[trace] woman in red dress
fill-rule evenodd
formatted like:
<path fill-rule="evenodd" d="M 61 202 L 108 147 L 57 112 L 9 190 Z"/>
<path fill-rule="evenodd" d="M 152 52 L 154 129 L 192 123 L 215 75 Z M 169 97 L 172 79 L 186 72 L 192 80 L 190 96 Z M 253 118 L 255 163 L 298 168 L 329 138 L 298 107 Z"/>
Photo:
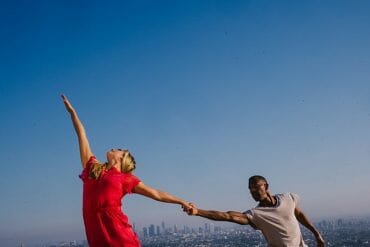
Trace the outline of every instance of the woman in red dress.
<path fill-rule="evenodd" d="M 191 204 L 166 192 L 149 187 L 139 180 L 132 172 L 135 168 L 135 160 L 128 150 L 112 149 L 107 152 L 107 162 L 103 163 L 97 160 L 91 150 L 86 134 L 85 130 L 76 112 L 66 97 L 62 95 L 63 101 L 68 112 L 70 113 L 74 128 L 78 137 L 81 161 L 83 170 L 80 176 L 83 182 L 83 217 L 87 239 L 90 247 L 140 247 L 139 240 L 128 221 L 127 216 L 121 211 L 121 202 L 123 197 L 129 193 L 136 193 L 162 202 L 178 204 L 187 209 L 191 209 Z"/>

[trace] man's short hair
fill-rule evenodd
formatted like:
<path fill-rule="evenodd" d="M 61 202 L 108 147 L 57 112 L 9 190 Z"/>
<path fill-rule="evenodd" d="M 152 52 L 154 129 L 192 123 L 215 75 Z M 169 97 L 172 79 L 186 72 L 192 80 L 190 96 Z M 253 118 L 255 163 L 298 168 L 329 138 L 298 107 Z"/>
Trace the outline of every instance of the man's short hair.
<path fill-rule="evenodd" d="M 251 176 L 249 179 L 249 184 L 254 184 L 260 181 L 264 181 L 267 185 L 268 184 L 266 179 L 262 176 L 258 175 L 253 175 L 255 176 Z"/>

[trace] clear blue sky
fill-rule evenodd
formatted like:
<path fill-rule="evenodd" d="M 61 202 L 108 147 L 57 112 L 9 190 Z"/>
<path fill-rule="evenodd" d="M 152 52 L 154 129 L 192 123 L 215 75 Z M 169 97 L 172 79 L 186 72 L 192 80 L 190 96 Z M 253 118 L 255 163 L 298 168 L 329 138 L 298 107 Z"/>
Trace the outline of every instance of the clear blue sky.
<path fill-rule="evenodd" d="M 0 140 L 1 173 L 0 184 L 0 245 L 5 246 L 15 240 L 62 239 L 83 239 L 84 235 L 81 213 L 81 182 L 78 178 L 80 167 L 77 140 L 69 117 L 59 97 L 64 92 L 74 105 L 86 127 L 92 149 L 100 159 L 104 159 L 106 150 L 114 147 L 129 148 L 139 163 L 135 174 L 147 184 L 195 202 L 199 207 L 223 210 L 245 210 L 255 205 L 247 190 L 247 178 L 260 173 L 268 178 L 273 193 L 291 191 L 300 194 L 303 209 L 314 219 L 325 217 L 370 214 L 370 141 L 370 32 L 370 1 L 103 1 L 1 1 L 0 6 L 0 107 L 1 111 Z M 124 210 L 138 226 L 164 221 L 169 224 L 197 224 L 205 221 L 184 215 L 177 206 L 162 204 L 135 195 L 125 198 Z"/>

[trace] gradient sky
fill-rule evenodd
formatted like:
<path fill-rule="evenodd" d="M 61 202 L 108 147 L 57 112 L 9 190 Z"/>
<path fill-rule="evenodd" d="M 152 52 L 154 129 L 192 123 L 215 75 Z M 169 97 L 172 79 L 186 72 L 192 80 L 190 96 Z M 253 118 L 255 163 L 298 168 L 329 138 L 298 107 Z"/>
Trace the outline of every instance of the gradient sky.
<path fill-rule="evenodd" d="M 195 202 L 201 208 L 243 211 L 255 205 L 247 190 L 247 178 L 258 173 L 268 178 L 273 193 L 290 191 L 300 194 L 302 208 L 312 218 L 364 215 L 370 215 L 370 96 L 370 22 L 370 1 L 255 1 L 1 1 L 0 6 L 0 107 L 2 115 L 0 129 L 0 156 L 2 160 L 0 184 L 0 245 L 5 246 L 18 240 L 33 241 L 44 239 L 84 239 L 81 211 L 81 190 L 79 154 L 76 137 L 69 117 L 59 95 L 65 92 L 78 112 L 86 128 L 92 149 L 102 161 L 107 150 L 113 147 L 130 149 L 138 163 L 136 174 L 147 184 Z M 131 194 L 124 200 L 124 210 L 139 227 L 150 224 L 202 224 L 206 220 L 184 215 L 178 206 L 162 204 Z"/>

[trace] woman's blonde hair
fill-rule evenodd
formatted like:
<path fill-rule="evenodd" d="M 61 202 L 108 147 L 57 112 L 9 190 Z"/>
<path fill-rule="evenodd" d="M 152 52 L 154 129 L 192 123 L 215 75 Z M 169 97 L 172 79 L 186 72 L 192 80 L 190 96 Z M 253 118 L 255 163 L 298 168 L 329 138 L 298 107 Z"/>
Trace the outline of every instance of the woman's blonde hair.
<path fill-rule="evenodd" d="M 128 151 L 125 151 L 123 156 L 121 160 L 121 172 L 125 173 L 132 172 L 136 167 L 136 163 L 134 158 L 131 153 L 127 150 Z M 104 163 L 96 162 L 97 163 L 93 163 L 89 174 L 89 178 L 96 179 L 98 179 L 102 173 L 103 171 L 107 170 L 108 166 L 108 163 Z"/>
<path fill-rule="evenodd" d="M 132 172 L 136 167 L 136 163 L 134 158 L 131 153 L 127 150 L 124 154 L 124 155 L 121 162 L 121 172 Z"/>

